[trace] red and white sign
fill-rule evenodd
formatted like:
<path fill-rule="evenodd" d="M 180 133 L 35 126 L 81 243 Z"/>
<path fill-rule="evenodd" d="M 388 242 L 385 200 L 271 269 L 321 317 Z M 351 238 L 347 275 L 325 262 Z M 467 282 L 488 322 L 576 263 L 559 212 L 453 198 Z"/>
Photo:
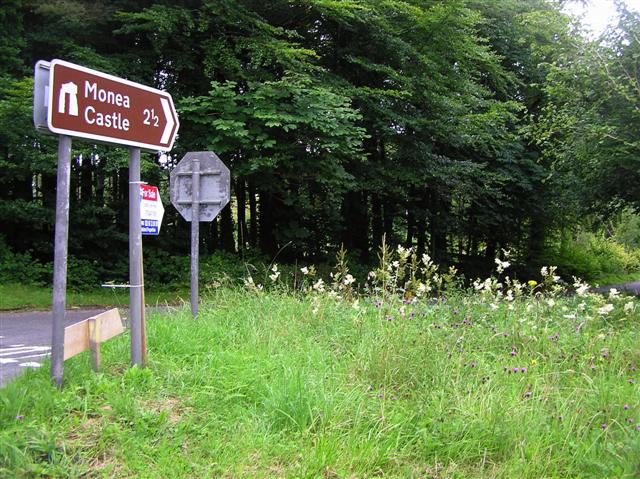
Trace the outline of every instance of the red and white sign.
<path fill-rule="evenodd" d="M 49 84 L 49 101 L 47 125 L 52 132 L 157 151 L 169 151 L 172 147 L 179 127 L 179 123 L 172 99 L 168 93 L 123 79 L 60 60 L 51 61 Z"/>
<path fill-rule="evenodd" d="M 164 212 L 164 208 L 160 197 L 158 188 L 154 186 L 144 185 L 140 185 L 140 206 L 141 228 L 142 235 L 157 235 L 159 234 Z"/>

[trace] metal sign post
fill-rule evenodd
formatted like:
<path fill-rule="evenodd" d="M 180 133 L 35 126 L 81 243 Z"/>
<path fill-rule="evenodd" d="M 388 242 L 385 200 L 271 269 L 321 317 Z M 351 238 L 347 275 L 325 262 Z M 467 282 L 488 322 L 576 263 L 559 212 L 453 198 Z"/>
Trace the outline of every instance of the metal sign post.
<path fill-rule="evenodd" d="M 59 135 L 54 262 L 52 358 L 51 375 L 56 385 L 61 386 L 63 377 L 64 345 L 64 328 L 68 243 L 70 167 L 71 136 L 129 147 L 129 229 L 131 356 L 131 364 L 143 366 L 146 361 L 144 325 L 140 191 L 140 149 L 154 152 L 171 150 L 180 125 L 171 96 L 166 92 L 64 61 L 56 59 L 50 62 L 37 61 L 34 74 L 33 118 L 36 129 L 44 133 Z M 159 233 L 161 212 L 157 227 Z"/>
<path fill-rule="evenodd" d="M 191 311 L 194 318 L 198 315 L 199 243 L 199 221 L 208 222 L 212 221 L 230 200 L 230 172 L 215 153 L 208 151 L 203 152 L 188 152 L 170 174 L 170 185 L 171 201 L 174 206 L 186 220 L 191 222 Z"/>
<path fill-rule="evenodd" d="M 199 262 L 199 220 L 200 214 L 199 210 L 200 198 L 200 161 L 197 157 L 192 160 L 192 193 L 191 204 L 192 210 L 191 233 L 191 307 L 192 317 L 196 317 L 198 313 L 198 296 Z"/>
<path fill-rule="evenodd" d="M 62 387 L 64 355 L 64 325 L 66 298 L 69 212 L 70 177 L 71 137 L 62 135 L 59 137 L 58 156 L 54 248 L 54 275 L 53 279 L 52 320 L 51 376 L 58 388 Z"/>
<path fill-rule="evenodd" d="M 142 242 L 140 212 L 140 148 L 130 148 L 129 153 L 129 238 L 130 302 L 131 358 L 131 364 L 142 367 L 142 322 L 143 308 L 142 304 L 143 284 L 141 263 L 142 253 Z"/>

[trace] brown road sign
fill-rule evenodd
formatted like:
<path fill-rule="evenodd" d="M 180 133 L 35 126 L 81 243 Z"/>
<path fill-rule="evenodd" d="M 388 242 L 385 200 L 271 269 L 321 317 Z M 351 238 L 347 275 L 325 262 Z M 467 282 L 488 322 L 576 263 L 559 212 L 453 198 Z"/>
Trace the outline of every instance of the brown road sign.
<path fill-rule="evenodd" d="M 179 127 L 179 123 L 172 99 L 168 93 L 123 79 L 60 60 L 51 61 L 48 94 L 48 106 L 47 127 L 54 133 L 91 139 L 96 141 L 114 143 L 147 149 L 169 151 L 172 147 Z"/>

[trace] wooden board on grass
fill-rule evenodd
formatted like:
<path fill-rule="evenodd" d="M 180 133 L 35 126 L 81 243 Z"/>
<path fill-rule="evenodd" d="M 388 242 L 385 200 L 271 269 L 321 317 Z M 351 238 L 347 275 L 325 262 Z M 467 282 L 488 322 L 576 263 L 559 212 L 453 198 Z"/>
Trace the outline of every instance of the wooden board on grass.
<path fill-rule="evenodd" d="M 96 327 L 92 329 L 99 334 L 94 341 L 98 344 L 107 340 L 124 332 L 124 328 L 117 307 L 72 325 L 65 328 L 64 341 L 64 361 L 89 349 L 91 345 L 90 322 L 94 322 Z"/>

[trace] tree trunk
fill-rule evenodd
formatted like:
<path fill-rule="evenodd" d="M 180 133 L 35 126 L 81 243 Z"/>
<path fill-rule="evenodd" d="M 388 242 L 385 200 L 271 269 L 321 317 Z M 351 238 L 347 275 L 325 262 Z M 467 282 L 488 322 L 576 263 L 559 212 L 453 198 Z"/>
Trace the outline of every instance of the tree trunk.
<path fill-rule="evenodd" d="M 250 217 L 249 219 L 250 223 L 249 238 L 249 243 L 252 247 L 256 247 L 258 243 L 258 227 L 257 204 L 255 186 L 251 180 L 248 185 L 249 201 L 249 213 Z"/>
<path fill-rule="evenodd" d="M 266 191 L 260 192 L 259 215 L 259 232 L 260 248 L 262 252 L 272 256 L 276 253 L 276 245 L 274 227 L 275 223 L 274 216 L 274 204 L 273 193 Z"/>
<path fill-rule="evenodd" d="M 409 204 L 406 215 L 407 217 L 406 245 L 407 248 L 411 248 L 413 245 L 415 225 L 415 215 Z"/>
<path fill-rule="evenodd" d="M 380 198 L 378 194 L 374 193 L 372 196 L 371 203 L 372 229 L 372 244 L 373 248 L 377 251 L 382 243 L 382 237 L 384 233 L 382 215 L 382 204 Z"/>
<path fill-rule="evenodd" d="M 342 212 L 345 224 L 342 237 L 342 243 L 347 251 L 358 251 L 362 261 L 368 260 L 368 211 L 367 198 L 365 192 L 349 192 L 344 196 Z"/>
<path fill-rule="evenodd" d="M 221 212 L 220 226 L 221 246 L 223 250 L 231 253 L 235 253 L 235 245 L 233 231 L 234 230 L 231 206 L 229 203 Z"/>
<path fill-rule="evenodd" d="M 246 221 L 246 192 L 244 179 L 239 178 L 236 182 L 235 186 L 237 205 L 237 236 L 238 252 L 242 254 L 245 248 L 248 237 Z"/>
<path fill-rule="evenodd" d="M 395 214 L 395 206 L 391 199 L 387 198 L 384 203 L 383 208 L 383 226 L 384 232 L 386 239 L 386 243 L 394 247 L 395 243 L 393 231 L 393 226 Z"/>
<path fill-rule="evenodd" d="M 83 203 L 87 204 L 91 202 L 93 194 L 93 168 L 91 156 L 87 157 L 83 156 L 83 160 L 80 169 L 80 198 Z"/>

